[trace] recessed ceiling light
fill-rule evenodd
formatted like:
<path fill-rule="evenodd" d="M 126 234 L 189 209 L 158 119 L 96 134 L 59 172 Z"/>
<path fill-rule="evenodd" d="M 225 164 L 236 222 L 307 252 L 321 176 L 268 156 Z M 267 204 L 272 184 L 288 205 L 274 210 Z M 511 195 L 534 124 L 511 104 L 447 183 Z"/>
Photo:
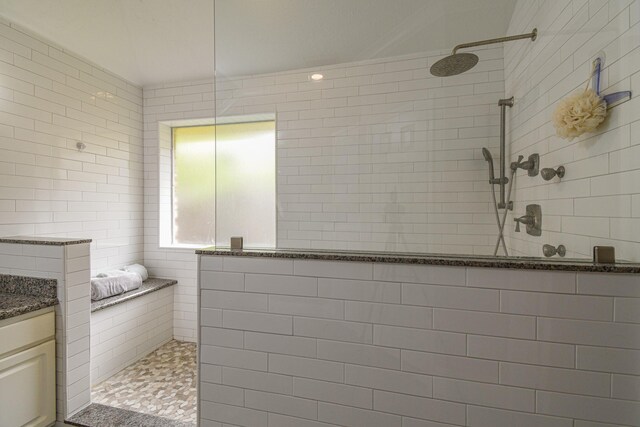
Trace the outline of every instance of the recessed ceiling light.
<path fill-rule="evenodd" d="M 310 77 L 312 80 L 317 81 L 322 80 L 324 78 L 323 74 L 317 73 L 315 73 L 310 76 Z"/>

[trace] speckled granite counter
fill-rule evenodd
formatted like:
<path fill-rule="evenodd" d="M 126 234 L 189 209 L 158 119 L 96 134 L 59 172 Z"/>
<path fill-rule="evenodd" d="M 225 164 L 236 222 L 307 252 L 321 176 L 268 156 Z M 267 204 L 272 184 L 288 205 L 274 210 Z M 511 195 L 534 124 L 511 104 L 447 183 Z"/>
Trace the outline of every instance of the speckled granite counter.
<path fill-rule="evenodd" d="M 159 290 L 169 286 L 177 284 L 177 280 L 158 278 L 150 278 L 143 282 L 140 288 L 104 299 L 91 302 L 91 312 L 95 312 L 112 306 L 120 304 L 125 302 Z"/>
<path fill-rule="evenodd" d="M 57 281 L 53 279 L 46 279 L 7 275 L 0 275 L 0 320 L 6 319 L 56 305 L 58 303 L 57 298 Z"/>
<path fill-rule="evenodd" d="M 74 245 L 75 244 L 91 243 L 92 239 L 63 238 L 50 237 L 32 236 L 9 236 L 7 237 L 0 237 L 0 243 L 17 244 L 45 245 L 58 246 Z"/>
<path fill-rule="evenodd" d="M 565 271 L 601 272 L 636 274 L 640 273 L 640 264 L 631 263 L 597 264 L 586 260 L 570 259 L 549 259 L 530 257 L 500 257 L 478 256 L 461 256 L 405 253 L 392 254 L 371 252 L 304 251 L 284 250 L 231 250 L 227 248 L 219 248 L 212 247 L 196 250 L 196 254 L 214 256 L 254 257 L 316 260 L 362 262 L 410 264 L 496 268 Z"/>

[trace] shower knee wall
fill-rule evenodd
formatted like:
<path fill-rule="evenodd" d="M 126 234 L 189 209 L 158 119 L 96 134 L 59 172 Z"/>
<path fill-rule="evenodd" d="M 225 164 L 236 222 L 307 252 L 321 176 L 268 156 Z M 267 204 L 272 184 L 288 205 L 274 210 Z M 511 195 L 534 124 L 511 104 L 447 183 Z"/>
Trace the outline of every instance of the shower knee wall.
<path fill-rule="evenodd" d="M 254 425 L 303 425 L 309 422 L 330 425 L 367 425 L 398 427 L 409 420 L 414 424 L 479 425 L 496 427 L 535 426 L 639 425 L 640 401 L 637 385 L 640 327 L 636 313 L 640 303 L 640 275 L 368 263 L 333 261 L 212 256 L 202 255 L 200 262 L 200 391 L 201 425 L 214 422 Z M 228 291 L 229 276 L 233 276 L 237 291 Z"/>

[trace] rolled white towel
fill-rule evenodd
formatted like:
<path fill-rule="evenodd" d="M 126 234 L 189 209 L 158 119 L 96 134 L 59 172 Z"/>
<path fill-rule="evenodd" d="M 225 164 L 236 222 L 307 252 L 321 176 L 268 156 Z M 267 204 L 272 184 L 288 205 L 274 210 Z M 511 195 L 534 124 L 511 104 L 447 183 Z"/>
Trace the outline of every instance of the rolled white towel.
<path fill-rule="evenodd" d="M 122 268 L 122 271 L 124 271 L 132 273 L 136 273 L 140 275 L 143 281 L 147 280 L 149 276 L 147 270 L 143 265 L 139 264 L 131 264 L 133 265 L 128 265 Z"/>
<path fill-rule="evenodd" d="M 109 271 L 102 272 L 96 275 L 97 278 L 101 278 L 114 277 L 120 276 L 129 273 L 123 270 L 107 270 Z"/>
<path fill-rule="evenodd" d="M 136 273 L 129 273 L 123 272 L 124 274 L 114 276 L 91 278 L 91 299 L 95 301 L 116 295 L 139 288 L 141 286 L 142 282 L 140 275 Z"/>

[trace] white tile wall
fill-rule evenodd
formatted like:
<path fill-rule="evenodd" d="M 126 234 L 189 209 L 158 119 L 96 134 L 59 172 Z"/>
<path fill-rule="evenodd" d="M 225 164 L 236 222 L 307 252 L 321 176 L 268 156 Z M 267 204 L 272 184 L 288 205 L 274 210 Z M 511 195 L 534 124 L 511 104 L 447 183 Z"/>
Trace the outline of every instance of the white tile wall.
<path fill-rule="evenodd" d="M 633 203 L 638 200 L 638 166 L 637 158 L 639 138 L 640 103 L 636 95 L 640 89 L 640 58 L 638 2 L 633 0 L 590 1 L 584 0 L 519 0 L 516 5 L 508 33 L 528 32 L 534 27 L 538 27 L 538 39 L 533 43 L 512 43 L 505 45 L 504 52 L 506 94 L 515 96 L 515 104 L 509 115 L 510 158 L 537 152 L 541 154 L 541 167 L 566 166 L 566 176 L 559 182 L 557 178 L 548 182 L 519 173 L 514 187 L 515 215 L 523 215 L 527 203 L 540 203 L 544 215 L 542 238 L 514 232 L 509 225 L 509 242 L 514 254 L 542 256 L 542 243 L 565 244 L 569 257 L 590 257 L 593 245 L 615 245 L 617 258 L 640 261 L 640 240 L 635 232 L 639 211 Z M 569 141 L 558 138 L 551 123 L 552 113 L 560 100 L 574 91 L 583 88 L 591 70 L 591 61 L 601 52 L 605 57 L 602 87 L 605 94 L 621 90 L 633 90 L 634 99 L 609 111 L 609 118 L 596 132 Z"/>
<path fill-rule="evenodd" d="M 91 265 L 89 244 L 65 245 L 63 262 L 65 274 L 64 289 L 65 295 L 63 300 L 58 294 L 59 301 L 65 306 L 62 311 L 66 311 L 64 323 L 65 339 L 66 371 L 63 376 L 66 384 L 66 417 L 71 415 L 90 404 L 90 301 L 90 273 Z"/>
<path fill-rule="evenodd" d="M 468 75 L 450 79 L 433 78 L 427 68 L 443 52 L 323 67 L 324 81 L 317 83 L 308 81 L 308 70 L 297 70 L 268 75 L 217 79 L 217 106 L 214 106 L 214 86 L 211 80 L 173 83 L 144 88 L 145 200 L 145 262 L 154 274 L 177 278 L 174 334 L 178 339 L 196 340 L 195 258 L 190 250 L 160 248 L 170 224 L 170 167 L 171 152 L 170 127 L 163 123 L 179 120 L 209 118 L 217 116 L 268 113 L 276 113 L 278 140 L 278 243 L 280 247 L 475 253 L 486 253 L 493 249 L 494 226 L 487 223 L 490 196 L 485 182 L 486 166 L 480 151 L 482 146 L 497 147 L 497 99 L 503 97 L 502 48 L 481 50 L 481 63 Z"/>
<path fill-rule="evenodd" d="M 275 426 L 364 426 L 431 427 L 458 426 L 505 427 L 640 426 L 640 331 L 635 313 L 640 297 L 632 291 L 640 286 L 639 275 L 577 273 L 403 265 L 297 260 L 278 260 L 201 256 L 200 284 L 203 325 L 201 329 L 201 425 Z M 532 284 L 545 282 L 545 286 L 537 291 Z M 218 292 L 216 299 L 205 297 L 208 292 Z M 370 279 L 345 279 L 366 274 Z"/>
<path fill-rule="evenodd" d="M 57 295 L 59 303 L 55 308 L 56 316 L 56 350 L 57 420 L 61 421 L 90 403 L 89 376 L 89 339 L 90 289 L 89 285 L 90 269 L 89 244 L 82 244 L 65 246 L 30 245 L 16 244 L 0 244 L 0 273 L 57 279 Z"/>
<path fill-rule="evenodd" d="M 94 385 L 110 377 L 156 349 L 173 338 L 173 308 L 174 294 L 173 289 L 169 287 L 121 304 L 91 313 L 91 384 Z"/>
<path fill-rule="evenodd" d="M 92 238 L 92 267 L 95 271 L 143 260 L 143 189 L 142 90 L 128 82 L 48 41 L 7 21 L 1 21 L 0 45 L 6 54 L 0 56 L 0 146 L 2 154 L 0 178 L 0 235 L 43 235 Z M 81 153 L 75 146 L 81 140 L 87 147 Z"/>
<path fill-rule="evenodd" d="M 178 284 L 174 286 L 174 317 L 173 336 L 179 340 L 195 342 L 197 337 L 197 296 L 196 292 L 197 274 L 197 259 L 193 249 L 181 249 L 164 247 L 171 239 L 171 145 L 171 128 L 162 122 L 186 118 L 210 118 L 215 116 L 213 104 L 213 83 L 209 81 L 178 84 L 170 84 L 144 88 L 144 262 L 151 274 L 160 277 L 169 277 L 178 280 Z M 181 104 L 183 94 L 192 95 L 199 99 Z M 187 109 L 172 109 L 175 96 L 177 105 Z"/>
<path fill-rule="evenodd" d="M 482 146 L 497 147 L 497 100 L 503 96 L 501 47 L 482 50 L 480 66 L 468 74 L 449 79 L 432 77 L 427 69 L 443 52 L 335 65 L 316 70 L 294 70 L 270 75 L 228 78 L 218 75 L 216 83 L 216 104 L 218 116 L 249 114 L 260 112 L 276 113 L 278 140 L 278 243 L 279 247 L 432 252 L 484 253 L 490 252 L 494 230 L 486 226 L 485 215 L 490 214 L 488 184 L 483 186 L 487 168 L 480 151 Z M 323 72 L 324 81 L 312 82 L 308 77 L 312 71 Z"/>

